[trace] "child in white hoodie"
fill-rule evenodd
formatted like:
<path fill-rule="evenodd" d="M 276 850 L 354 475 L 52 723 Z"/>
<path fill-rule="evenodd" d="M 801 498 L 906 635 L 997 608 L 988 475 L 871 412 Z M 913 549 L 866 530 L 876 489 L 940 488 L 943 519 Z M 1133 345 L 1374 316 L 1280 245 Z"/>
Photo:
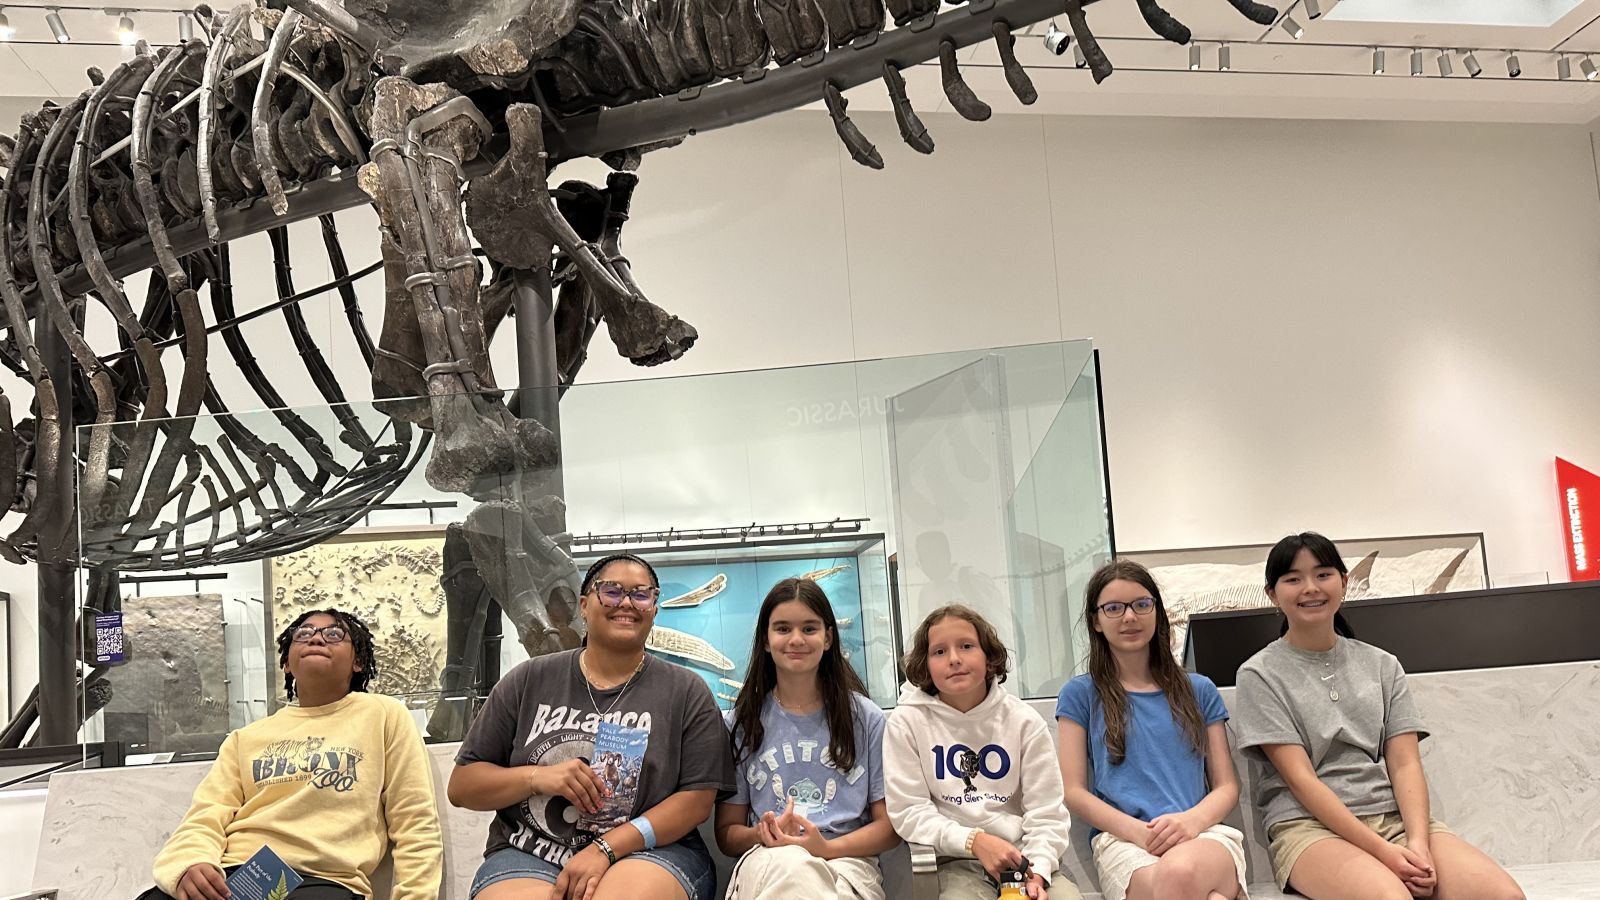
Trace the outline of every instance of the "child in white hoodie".
<path fill-rule="evenodd" d="M 998 688 L 1008 672 L 1008 653 L 991 625 L 968 606 L 948 605 L 934 611 L 920 624 L 905 662 L 908 682 L 888 720 L 883 744 L 887 809 L 896 831 L 905 841 L 933 846 L 939 858 L 940 900 L 989 900 L 997 895 L 997 880 L 1005 869 L 1028 868 L 1027 893 L 1035 900 L 1047 900 L 1058 862 L 1069 848 L 1069 819 L 1063 803 L 1062 783 L 1047 723 L 1021 700 Z M 1081 894 L 1069 880 L 1057 879 L 1054 889 L 1056 900 L 1081 900 Z"/>

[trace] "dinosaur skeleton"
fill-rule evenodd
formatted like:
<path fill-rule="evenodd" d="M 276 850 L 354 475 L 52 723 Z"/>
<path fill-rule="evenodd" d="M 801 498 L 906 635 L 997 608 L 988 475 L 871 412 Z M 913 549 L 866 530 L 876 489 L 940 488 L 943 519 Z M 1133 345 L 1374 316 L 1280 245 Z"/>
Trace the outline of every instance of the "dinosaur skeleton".
<path fill-rule="evenodd" d="M 75 566 L 88 569 L 88 610 L 117 609 L 117 573 L 254 561 L 326 540 L 381 503 L 427 454 L 426 478 L 437 489 L 470 495 L 479 505 L 446 535 L 445 562 L 451 635 L 443 688 L 461 689 L 493 664 L 480 658 L 490 600 L 504 608 L 531 655 L 577 644 L 581 627 L 561 489 L 555 396 L 573 383 L 602 320 L 619 353 L 640 366 L 671 362 L 693 346 L 696 331 L 645 298 L 620 247 L 641 156 L 694 134 L 821 101 L 854 160 L 879 168 L 883 157 L 847 114 L 844 90 L 882 79 L 903 140 L 922 153 L 935 145 L 908 98 L 903 69 L 938 59 L 945 94 L 961 116 L 980 121 L 992 113 L 961 78 L 956 51 L 995 40 L 1010 88 L 1026 104 L 1037 94 L 1013 51 L 1013 31 L 1064 14 L 1098 82 L 1112 72 L 1084 17 L 1089 0 L 974 0 L 942 8 L 937 0 L 392 0 L 292 0 L 194 12 L 199 38 L 154 52 L 144 46 L 109 74 L 91 69 L 89 91 L 25 116 L 15 139 L 0 139 L 0 361 L 33 385 L 29 414 L 16 426 L 0 393 L 0 509 L 21 512 L 21 524 L 0 539 L 0 558 L 40 562 L 42 627 L 68 648 L 42 664 L 41 689 L 2 734 L 0 746 L 16 745 L 43 707 L 67 710 L 72 691 L 102 691 L 103 669 L 73 675 L 70 583 Z M 263 315 L 281 315 L 305 369 L 338 424 L 330 435 L 288 408 L 238 327 Z M 337 291 L 382 415 L 357 413 L 312 336 L 298 304 Z M 238 314 L 228 241 L 264 231 L 270 238 L 278 302 Z M 382 220 L 382 260 L 351 272 L 332 214 L 370 201 Z M 333 282 L 305 290 L 293 282 L 288 223 L 319 216 Z M 272 421 L 234 416 L 210 377 L 213 333 Z M 508 402 L 489 365 L 489 341 L 514 314 L 523 369 L 519 393 Z M 614 170 L 603 186 L 547 181 L 557 164 L 580 157 L 598 157 Z M 382 269 L 386 286 L 384 317 L 374 341 L 352 284 Z M 115 322 L 119 347 L 97 350 L 84 335 L 89 305 L 101 304 Z M 1157 34 L 1184 43 L 1190 34 L 1152 0 L 1135 0 Z M 1276 11 L 1251 0 L 1226 0 L 1251 20 L 1271 25 Z M 121 280 L 147 269 L 150 285 L 137 311 Z M 78 726 L 47 715 L 42 736 L 70 742 Z M 181 356 L 174 384 L 166 367 L 173 346 Z M 70 429 L 92 423 L 80 445 Z"/>

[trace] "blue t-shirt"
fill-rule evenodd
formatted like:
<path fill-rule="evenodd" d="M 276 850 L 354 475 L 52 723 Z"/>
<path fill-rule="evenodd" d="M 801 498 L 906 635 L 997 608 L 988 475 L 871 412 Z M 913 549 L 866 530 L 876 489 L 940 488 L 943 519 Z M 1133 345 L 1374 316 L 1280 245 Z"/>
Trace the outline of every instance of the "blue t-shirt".
<path fill-rule="evenodd" d="M 1103 709 L 1089 674 L 1070 679 L 1059 695 L 1055 716 L 1077 722 L 1087 732 L 1090 787 L 1095 796 L 1122 812 L 1147 823 L 1162 815 L 1186 811 L 1196 805 L 1207 793 L 1204 754 L 1196 752 L 1172 714 L 1164 691 L 1128 692 L 1128 716 L 1125 733 L 1125 758 L 1121 765 L 1111 765 L 1106 743 Z M 1214 683 L 1204 676 L 1191 673 L 1190 678 L 1202 719 L 1207 726 L 1230 717 Z"/>
<path fill-rule="evenodd" d="M 795 810 L 823 832 L 830 839 L 853 831 L 871 822 L 869 805 L 885 797 L 882 761 L 883 734 L 886 716 L 874 703 L 862 695 L 854 695 L 856 761 L 851 771 L 843 772 L 830 764 L 828 725 L 823 711 L 804 716 L 788 713 L 769 695 L 762 712 L 764 734 L 761 748 L 736 763 L 735 794 L 725 802 L 750 806 L 749 825 L 754 825 L 767 810 L 782 816 L 791 796 L 795 801 Z"/>

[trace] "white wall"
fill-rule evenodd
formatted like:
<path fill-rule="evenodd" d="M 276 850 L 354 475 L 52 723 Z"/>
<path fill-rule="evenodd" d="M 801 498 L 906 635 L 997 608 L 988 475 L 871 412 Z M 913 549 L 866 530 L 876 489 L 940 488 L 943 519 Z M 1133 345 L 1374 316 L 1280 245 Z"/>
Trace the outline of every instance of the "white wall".
<path fill-rule="evenodd" d="M 772 367 L 1092 336 L 1101 349 L 1118 545 L 1131 550 L 1261 541 L 1307 527 L 1349 537 L 1484 530 L 1493 575 L 1563 574 L 1550 458 L 1600 465 L 1600 421 L 1589 411 L 1600 377 L 1591 353 L 1600 340 L 1600 203 L 1588 132 L 1570 127 L 1002 116 L 982 125 L 927 115 L 938 151 L 923 158 L 897 144 L 888 115 L 857 117 L 885 154 L 888 170 L 871 173 L 847 159 L 823 114 L 799 113 L 700 137 L 646 159 L 626 243 L 645 291 L 701 329 L 701 343 L 680 363 L 650 372 L 629 367 L 597 336 L 585 381 Z M 293 404 L 317 401 L 287 347 L 280 319 L 267 317 L 245 331 Z M 234 249 L 242 310 L 272 300 L 265 255 Z M 354 372 L 355 354 L 336 306 L 307 308 L 340 372 Z M 328 278 L 314 225 L 295 229 L 299 287 Z M 376 258 L 376 238 L 369 212 L 344 217 L 352 267 Z M 16 610 L 17 692 L 31 684 L 32 610 Z M 238 410 L 253 407 L 219 346 L 212 354 L 219 384 Z M 32 573 L 3 566 L 0 585 L 26 597 Z M 504 339 L 495 351 L 504 383 L 514 379 L 514 350 Z M 382 288 L 371 279 L 362 288 L 376 330 Z M 18 418 L 26 408 L 21 384 L 0 372 Z M 91 331 L 102 347 L 111 341 L 103 316 Z"/>

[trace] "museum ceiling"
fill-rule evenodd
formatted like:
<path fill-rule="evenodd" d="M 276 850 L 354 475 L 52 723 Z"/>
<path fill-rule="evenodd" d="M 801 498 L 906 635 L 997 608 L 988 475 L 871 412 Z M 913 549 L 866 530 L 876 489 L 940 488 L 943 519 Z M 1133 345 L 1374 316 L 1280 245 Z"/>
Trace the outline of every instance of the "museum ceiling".
<path fill-rule="evenodd" d="M 1225 0 L 1167 0 L 1166 6 L 1194 31 L 1199 69 L 1191 70 L 1191 49 L 1154 39 L 1131 0 L 1099 0 L 1089 10 L 1089 21 L 1117 64 L 1117 75 L 1097 88 L 1069 50 L 1057 56 L 1044 47 L 1045 24 L 1031 28 L 1016 49 L 1039 89 L 1040 101 L 1030 108 L 1006 98 L 995 105 L 998 112 L 1018 113 L 1522 122 L 1586 124 L 1600 117 L 1600 81 L 1585 78 L 1584 53 L 1600 53 L 1600 0 L 1296 0 L 1279 4 L 1280 23 L 1266 28 L 1245 20 Z M 58 4 L 29 0 L 3 5 L 14 33 L 0 50 L 0 99 L 73 96 L 85 84 L 83 70 L 90 65 L 109 71 L 130 52 L 118 43 L 117 29 L 124 6 L 64 5 L 59 14 L 71 42 L 57 43 L 46 22 L 47 8 Z M 159 44 L 177 39 L 178 10 L 190 7 L 193 0 L 139 0 L 132 15 L 140 36 Z M 993 44 L 964 50 L 963 70 L 979 95 L 998 98 L 1009 95 Z M 910 95 L 924 112 L 949 111 L 940 89 L 936 63 L 906 72 Z M 849 94 L 853 111 L 889 110 L 886 92 L 870 87 Z M 1410 77 L 1413 49 L 1421 49 L 1422 77 Z M 1508 77 L 1508 50 L 1516 51 L 1521 77 Z M 1567 53 L 1571 78 L 1558 78 L 1558 59 Z M 1451 75 L 1440 76 L 1439 51 L 1447 49 Z M 1383 74 L 1374 76 L 1375 49 L 1381 49 Z M 1220 71 L 1224 43 L 1229 71 Z"/>

